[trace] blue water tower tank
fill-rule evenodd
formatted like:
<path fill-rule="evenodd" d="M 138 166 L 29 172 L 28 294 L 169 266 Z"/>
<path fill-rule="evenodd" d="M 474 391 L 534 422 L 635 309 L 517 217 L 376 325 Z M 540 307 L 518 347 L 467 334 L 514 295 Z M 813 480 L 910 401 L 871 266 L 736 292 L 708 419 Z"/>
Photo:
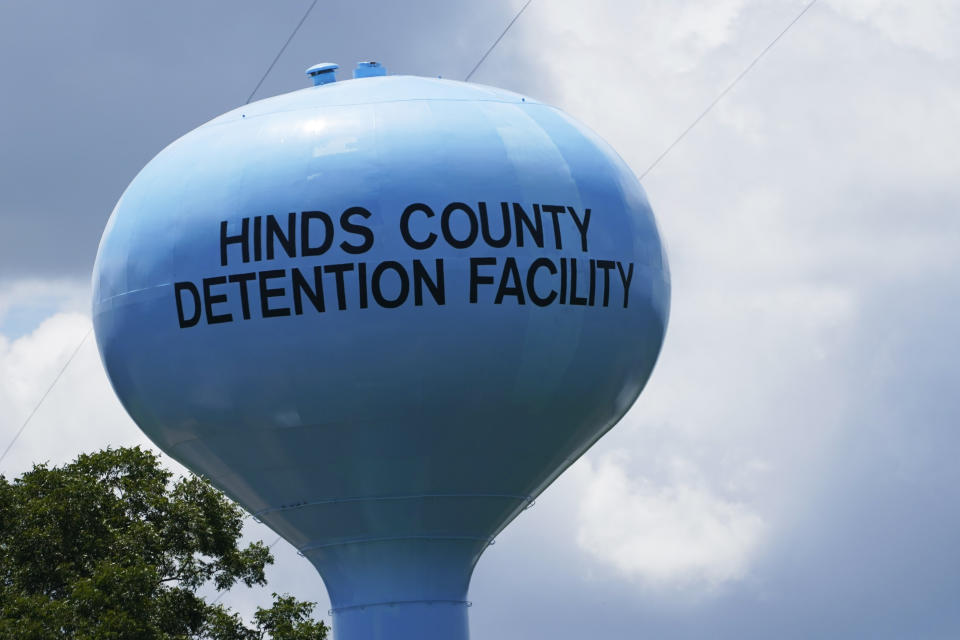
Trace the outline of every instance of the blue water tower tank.
<path fill-rule="evenodd" d="M 320 571 L 330 595 L 337 639 L 467 639 L 467 592 L 473 567 L 494 537 L 561 473 L 624 415 L 647 382 L 664 339 L 671 287 L 664 251 L 651 208 L 636 177 L 608 144 L 559 109 L 513 93 L 485 86 L 430 78 L 386 75 L 380 63 L 361 63 L 354 80 L 336 81 L 336 64 L 311 67 L 314 86 L 237 108 L 193 130 L 161 151 L 127 187 L 104 230 L 93 275 L 93 315 L 98 348 L 115 391 L 132 418 L 161 449 L 217 486 L 296 547 Z"/>

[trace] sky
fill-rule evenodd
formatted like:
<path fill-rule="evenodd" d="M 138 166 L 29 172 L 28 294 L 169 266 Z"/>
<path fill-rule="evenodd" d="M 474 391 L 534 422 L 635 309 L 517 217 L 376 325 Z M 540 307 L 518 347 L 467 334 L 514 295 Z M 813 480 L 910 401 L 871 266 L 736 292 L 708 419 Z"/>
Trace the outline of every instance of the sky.
<path fill-rule="evenodd" d="M 475 639 L 960 638 L 960 464 L 960 339 L 960 126 L 960 4 L 947 0 L 820 0 L 749 73 L 643 180 L 671 259 L 673 298 L 667 341 L 649 385 L 628 415 L 505 530 L 480 561 L 471 588 L 471 628 Z M 102 228 L 122 190 L 151 157 L 181 134 L 244 102 L 309 2 L 13 2 L 0 3 L 0 444 L 5 447 L 90 327 L 89 276 Z M 639 176 L 807 3 L 791 0 L 535 0 L 472 79 L 555 104 L 606 138 Z M 308 85 L 302 70 L 319 61 L 382 60 L 390 72 L 461 79 L 522 5 L 518 1 L 373 3 L 321 1 L 256 95 L 259 99 Z M 115 399 L 91 339 L 87 339 L 0 468 L 9 478 L 44 460 L 56 464 L 104 446 L 149 445 Z M 281 540 L 267 591 L 237 589 L 222 600 L 246 613 L 278 589 L 329 607 L 322 582 L 310 564 Z M 274 534 L 251 522 L 247 536 L 272 542 Z"/>

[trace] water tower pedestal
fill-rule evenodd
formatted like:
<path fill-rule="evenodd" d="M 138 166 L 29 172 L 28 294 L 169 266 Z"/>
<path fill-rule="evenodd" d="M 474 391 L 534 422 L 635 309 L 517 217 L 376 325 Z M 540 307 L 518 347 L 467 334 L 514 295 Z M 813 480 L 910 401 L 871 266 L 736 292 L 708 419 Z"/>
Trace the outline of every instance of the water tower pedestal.
<path fill-rule="evenodd" d="M 488 543 L 485 538 L 468 538 L 429 534 L 399 538 L 355 540 L 304 551 L 323 576 L 331 599 L 334 626 L 338 640 L 422 640 L 427 630 L 433 638 L 448 640 L 468 640 L 467 591 L 474 564 Z"/>
<path fill-rule="evenodd" d="M 427 630 L 432 638 L 442 638 L 446 640 L 467 640 L 469 636 L 468 627 L 467 605 L 463 603 L 405 603 L 377 605 L 370 607 L 334 611 L 334 625 L 337 635 L 337 640 L 368 640 L 389 638 L 393 640 L 422 640 Z"/>

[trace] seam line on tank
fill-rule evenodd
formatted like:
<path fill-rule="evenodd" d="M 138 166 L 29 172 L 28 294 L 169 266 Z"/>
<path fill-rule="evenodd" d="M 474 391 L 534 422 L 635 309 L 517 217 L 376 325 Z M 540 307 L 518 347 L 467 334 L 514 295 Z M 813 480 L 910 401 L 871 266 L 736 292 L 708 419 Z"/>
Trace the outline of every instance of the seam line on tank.
<path fill-rule="evenodd" d="M 429 494 L 392 495 L 382 496 L 358 496 L 339 498 L 327 498 L 274 507 L 270 507 L 256 511 L 251 514 L 256 520 L 268 513 L 284 511 L 329 504 L 356 502 L 375 501 L 412 500 L 428 498 L 489 498 L 513 500 L 528 502 L 532 502 L 532 497 L 525 495 L 487 493 L 464 493 L 442 494 Z"/>
<path fill-rule="evenodd" d="M 98 304 L 102 304 L 113 300 L 127 296 L 165 287 L 173 286 L 173 282 L 166 282 L 168 283 L 163 283 L 126 291 L 111 296 L 107 298 L 102 298 Z"/>
<path fill-rule="evenodd" d="M 378 602 L 333 608 L 328 610 L 328 615 L 353 610 L 364 609 L 368 607 L 389 606 L 396 606 L 414 604 L 425 604 L 429 605 L 438 604 L 459 605 L 467 607 L 472 607 L 472 602 L 464 600 L 428 600 L 407 600 Z"/>
<path fill-rule="evenodd" d="M 518 101 L 505 99 L 491 98 L 428 98 L 412 97 L 364 102 L 334 103 L 323 104 L 285 109 L 247 115 L 243 114 L 241 120 L 249 120 L 270 115 L 285 114 L 320 109 L 340 107 L 357 107 L 384 104 L 415 102 L 490 102 L 508 104 L 515 104 L 519 106 L 540 106 L 560 111 L 559 107 L 536 101 Z M 196 129 L 205 129 L 237 122 L 239 120 L 232 119 L 220 121 L 214 121 L 228 114 L 224 114 L 214 119 L 201 125 Z M 241 111 L 241 107 L 232 111 Z"/>
<path fill-rule="evenodd" d="M 494 538 L 475 536 L 435 536 L 413 535 L 411 536 L 398 536 L 350 539 L 337 542 L 311 545 L 306 545 L 298 549 L 298 554 L 303 555 L 307 552 L 328 548 L 358 544 L 363 544 L 409 540 L 450 541 L 467 541 L 484 542 L 489 546 L 495 544 Z"/>

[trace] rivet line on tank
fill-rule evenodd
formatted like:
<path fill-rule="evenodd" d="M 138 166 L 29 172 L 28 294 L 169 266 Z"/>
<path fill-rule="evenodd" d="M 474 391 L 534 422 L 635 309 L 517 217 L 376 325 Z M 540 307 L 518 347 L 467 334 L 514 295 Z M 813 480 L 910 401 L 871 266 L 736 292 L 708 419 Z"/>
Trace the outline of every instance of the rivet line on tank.
<path fill-rule="evenodd" d="M 401 601 L 392 601 L 348 606 L 328 609 L 328 615 L 332 615 L 336 613 L 340 613 L 351 610 L 361 610 L 370 607 L 407 605 L 412 604 L 425 604 L 430 605 L 439 604 L 458 605 L 468 607 L 473 607 L 472 601 L 458 600 L 403 600 Z"/>
<path fill-rule="evenodd" d="M 446 541 L 469 541 L 486 542 L 488 547 L 493 542 L 493 538 L 474 536 L 427 536 L 414 535 L 410 536 L 401 536 L 351 539 L 332 543 L 327 543 L 315 545 L 307 545 L 298 549 L 298 555 L 304 555 L 309 552 L 322 549 L 340 546 L 409 540 Z"/>
<path fill-rule="evenodd" d="M 528 503 L 525 508 L 529 507 L 533 502 L 533 498 L 529 496 L 509 494 L 419 494 L 387 496 L 363 496 L 339 498 L 328 498 L 291 504 L 265 508 L 251 514 L 253 518 L 259 522 L 259 518 L 266 514 L 328 504 L 373 501 L 412 500 L 420 499 L 465 498 L 486 498 L 524 501 Z"/>

